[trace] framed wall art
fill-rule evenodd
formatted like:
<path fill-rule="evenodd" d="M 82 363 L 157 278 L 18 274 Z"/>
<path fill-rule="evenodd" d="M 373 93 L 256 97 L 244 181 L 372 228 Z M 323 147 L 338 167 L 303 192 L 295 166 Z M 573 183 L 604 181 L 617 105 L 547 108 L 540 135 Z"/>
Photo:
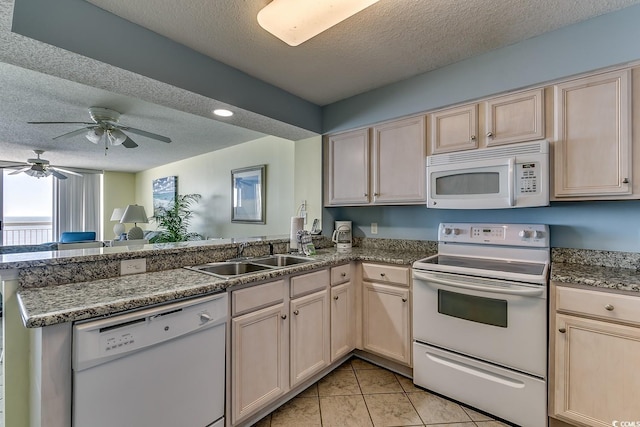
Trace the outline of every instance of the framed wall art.
<path fill-rule="evenodd" d="M 266 221 L 265 217 L 266 207 L 266 184 L 265 179 L 266 165 L 255 166 L 237 169 L 231 171 L 232 191 L 232 195 L 231 199 L 232 203 L 231 222 L 242 223 L 255 223 L 264 224 Z"/>
<path fill-rule="evenodd" d="M 158 215 L 158 209 L 162 208 L 165 209 L 175 202 L 177 195 L 177 176 L 171 176 L 153 180 L 153 203 L 154 215 Z"/>

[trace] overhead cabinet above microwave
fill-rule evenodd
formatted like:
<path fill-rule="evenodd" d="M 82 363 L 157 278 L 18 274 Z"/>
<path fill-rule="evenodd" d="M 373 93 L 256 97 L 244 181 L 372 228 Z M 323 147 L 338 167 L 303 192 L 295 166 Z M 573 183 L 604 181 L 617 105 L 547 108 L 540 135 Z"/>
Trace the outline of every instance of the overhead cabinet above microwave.
<path fill-rule="evenodd" d="M 495 146 L 527 141 L 539 140 L 545 138 L 544 89 L 537 89 L 489 99 L 482 103 L 469 104 L 441 110 L 430 113 L 430 154 L 436 154 Z"/>
<path fill-rule="evenodd" d="M 426 200 L 425 164 L 426 158 L 426 139 L 425 116 L 418 116 L 384 123 L 373 127 L 327 136 L 324 144 L 325 172 L 325 206 L 425 204 Z"/>

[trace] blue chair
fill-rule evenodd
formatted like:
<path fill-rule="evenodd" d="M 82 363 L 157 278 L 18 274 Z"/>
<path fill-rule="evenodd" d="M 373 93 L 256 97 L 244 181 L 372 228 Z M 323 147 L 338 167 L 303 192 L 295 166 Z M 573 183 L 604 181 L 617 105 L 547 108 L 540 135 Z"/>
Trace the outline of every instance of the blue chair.
<path fill-rule="evenodd" d="M 64 243 L 81 242 L 88 241 L 96 241 L 96 232 L 62 232 L 59 243 Z"/>

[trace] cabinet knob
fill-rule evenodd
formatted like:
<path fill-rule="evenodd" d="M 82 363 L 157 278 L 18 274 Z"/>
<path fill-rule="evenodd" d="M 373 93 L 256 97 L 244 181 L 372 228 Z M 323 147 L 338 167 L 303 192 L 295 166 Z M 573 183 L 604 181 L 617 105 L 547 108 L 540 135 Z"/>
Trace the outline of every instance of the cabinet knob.
<path fill-rule="evenodd" d="M 385 277 L 387 275 L 384 273 L 380 273 L 381 278 L 382 277 Z"/>
<path fill-rule="evenodd" d="M 614 310 L 614 306 L 610 304 L 606 304 L 604 308 L 608 311 L 612 311 Z"/>
<path fill-rule="evenodd" d="M 379 193 L 374 192 L 373 195 L 374 197 L 378 197 L 379 195 Z"/>
<path fill-rule="evenodd" d="M 474 135 L 472 135 L 470 139 L 472 140 L 470 141 L 475 141 L 476 140 L 476 136 Z"/>
<path fill-rule="evenodd" d="M 334 300 L 338 300 L 339 299 L 339 295 L 338 297 L 337 295 L 333 297 Z"/>
<path fill-rule="evenodd" d="M 407 302 L 407 298 L 402 298 L 402 302 Z"/>
<path fill-rule="evenodd" d="M 287 317 L 287 315 L 286 314 L 282 314 L 281 317 L 281 319 L 285 320 Z"/>
<path fill-rule="evenodd" d="M 557 330 L 561 333 L 565 333 L 566 332 L 566 328 L 560 328 Z"/>
<path fill-rule="evenodd" d="M 346 273 L 344 272 L 342 272 L 341 275 L 341 277 L 346 277 Z"/>
<path fill-rule="evenodd" d="M 493 133 L 490 131 L 485 135 L 489 138 L 492 138 L 493 137 Z"/>
<path fill-rule="evenodd" d="M 364 193 L 364 197 L 368 197 L 368 193 Z"/>
<path fill-rule="evenodd" d="M 294 310 L 293 313 L 294 315 L 298 315 L 299 314 L 299 310 Z"/>
<path fill-rule="evenodd" d="M 621 181 L 626 184 L 630 183 L 629 182 L 629 179 L 627 178 L 625 178 Z"/>

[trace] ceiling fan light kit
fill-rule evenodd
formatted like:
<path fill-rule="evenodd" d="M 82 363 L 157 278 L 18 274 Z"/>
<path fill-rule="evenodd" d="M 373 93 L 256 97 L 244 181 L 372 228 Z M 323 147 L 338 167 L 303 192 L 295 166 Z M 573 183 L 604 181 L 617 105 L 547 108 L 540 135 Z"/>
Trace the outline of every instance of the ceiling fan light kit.
<path fill-rule="evenodd" d="M 261 27 L 286 43 L 291 46 L 297 46 L 370 6 L 378 2 L 380 0 L 273 0 L 258 13 L 257 20 Z"/>
<path fill-rule="evenodd" d="M 69 170 L 51 166 L 49 161 L 40 157 L 44 152 L 44 150 L 33 150 L 34 154 L 38 157 L 34 159 L 32 158 L 27 160 L 28 165 L 9 174 L 10 175 L 15 175 L 20 173 L 24 173 L 30 176 L 38 178 L 43 178 L 52 175 L 58 179 L 67 179 L 67 176 L 61 172 L 72 175 L 81 176 L 83 175 Z"/>
<path fill-rule="evenodd" d="M 124 131 L 126 131 L 164 142 L 170 143 L 171 139 L 165 136 L 119 124 L 120 113 L 112 109 L 101 107 L 89 107 L 89 114 L 92 122 L 27 122 L 30 124 L 75 124 L 90 125 L 55 137 L 54 140 L 62 138 L 70 138 L 82 134 L 91 142 L 98 145 L 104 145 L 106 155 L 106 150 L 111 146 L 115 146 L 122 145 L 127 148 L 134 148 L 138 146 Z"/>

